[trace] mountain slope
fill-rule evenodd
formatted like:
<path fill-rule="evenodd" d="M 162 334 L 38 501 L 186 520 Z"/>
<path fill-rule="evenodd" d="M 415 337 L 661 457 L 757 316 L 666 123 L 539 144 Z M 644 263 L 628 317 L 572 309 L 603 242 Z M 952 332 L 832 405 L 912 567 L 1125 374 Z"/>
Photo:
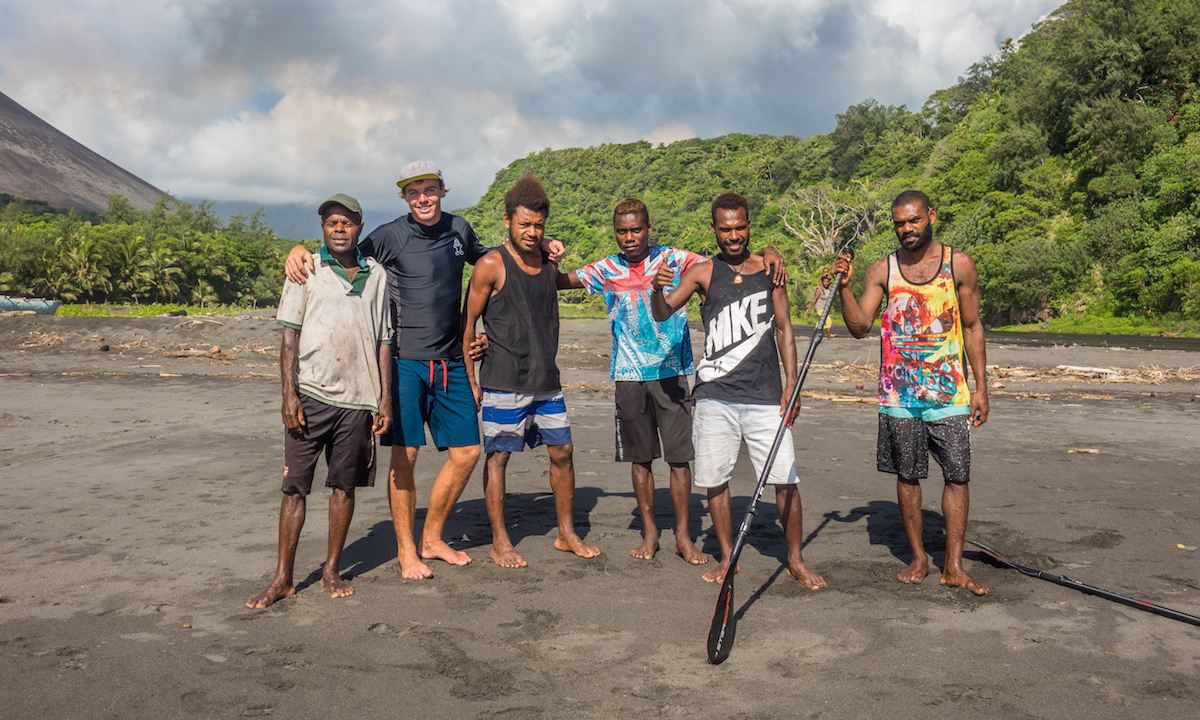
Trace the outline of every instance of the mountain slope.
<path fill-rule="evenodd" d="M 53 206 L 98 212 L 105 211 L 109 194 L 122 193 L 136 209 L 149 210 L 161 196 L 163 192 L 104 158 L 56 129 L 5 95 L 0 92 L 0 192 L 16 196 L 24 192 L 29 199 L 41 200 Z"/>

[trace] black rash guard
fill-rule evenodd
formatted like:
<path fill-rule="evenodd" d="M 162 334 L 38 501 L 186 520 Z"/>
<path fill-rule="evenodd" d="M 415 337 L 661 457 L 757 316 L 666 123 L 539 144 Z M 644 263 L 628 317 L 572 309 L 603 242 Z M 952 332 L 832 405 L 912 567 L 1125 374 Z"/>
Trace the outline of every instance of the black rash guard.
<path fill-rule="evenodd" d="M 389 304 L 395 330 L 392 356 L 402 359 L 425 360 L 462 360 L 462 336 L 461 319 L 463 267 L 466 262 L 473 264 L 492 249 L 482 244 L 466 219 L 444 212 L 441 219 L 433 226 L 421 225 L 409 214 L 376 228 L 358 245 L 361 253 L 376 260 L 387 269 Z"/>

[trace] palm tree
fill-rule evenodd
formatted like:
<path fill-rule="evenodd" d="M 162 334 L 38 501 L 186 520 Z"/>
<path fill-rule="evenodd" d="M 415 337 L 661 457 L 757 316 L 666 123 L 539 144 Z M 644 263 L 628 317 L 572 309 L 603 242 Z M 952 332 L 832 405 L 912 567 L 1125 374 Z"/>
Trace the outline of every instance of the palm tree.
<path fill-rule="evenodd" d="M 150 287 L 154 292 L 158 299 L 173 300 L 179 289 L 176 279 L 184 273 L 176 264 L 177 260 L 170 249 L 160 245 L 151 249 L 146 260 L 146 267 L 150 282 Z"/>
<path fill-rule="evenodd" d="M 105 297 L 112 286 L 102 247 L 96 240 L 73 229 L 56 239 L 52 253 L 46 257 L 46 270 L 38 280 L 37 285 L 57 298 L 70 301 Z"/>
<path fill-rule="evenodd" d="M 192 303 L 201 307 L 204 307 L 209 304 L 216 304 L 219 300 L 216 292 L 212 285 L 206 280 L 200 279 L 196 283 L 192 291 Z"/>
<path fill-rule="evenodd" d="M 116 285 L 124 295 L 136 302 L 147 294 L 152 278 L 149 269 L 148 255 L 143 237 L 130 235 L 114 243 L 118 275 Z"/>

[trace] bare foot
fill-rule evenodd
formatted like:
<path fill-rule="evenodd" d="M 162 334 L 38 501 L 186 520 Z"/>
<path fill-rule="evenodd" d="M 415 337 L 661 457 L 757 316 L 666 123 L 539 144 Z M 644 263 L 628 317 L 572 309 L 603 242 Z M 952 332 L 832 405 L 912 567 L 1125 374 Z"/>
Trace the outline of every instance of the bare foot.
<path fill-rule="evenodd" d="M 787 572 L 789 576 L 799 581 L 811 590 L 816 590 L 827 587 L 826 582 L 821 576 L 814 572 L 801 562 L 794 565 L 789 565 Z"/>
<path fill-rule="evenodd" d="M 630 551 L 631 556 L 638 559 L 647 560 L 652 559 L 660 548 L 656 533 L 655 535 L 644 536 L 642 544 Z"/>
<path fill-rule="evenodd" d="M 709 561 L 709 557 L 705 554 L 698 550 L 692 542 L 681 539 L 678 539 L 676 547 L 676 553 L 686 561 L 691 564 L 696 565 L 704 564 Z"/>
<path fill-rule="evenodd" d="M 320 583 L 327 591 L 331 598 L 339 598 L 348 596 L 354 593 L 353 587 L 347 583 L 336 573 L 323 573 Z"/>
<path fill-rule="evenodd" d="M 420 557 L 425 560 L 434 559 L 440 559 L 450 564 L 460 566 L 465 566 L 471 562 L 471 558 L 464 552 L 455 550 L 446 543 L 440 539 L 433 542 L 423 542 L 420 552 Z"/>
<path fill-rule="evenodd" d="M 908 567 L 897 575 L 899 581 L 906 584 L 919 584 L 929 573 L 928 558 L 923 558 L 913 560 Z"/>
<path fill-rule="evenodd" d="M 278 600 L 295 595 L 295 589 L 293 585 L 280 583 L 276 582 L 272 582 L 263 592 L 247 600 L 245 604 L 247 608 L 254 609 L 261 609 L 266 608 Z"/>
<path fill-rule="evenodd" d="M 702 577 L 706 582 L 715 583 L 723 583 L 729 567 L 727 562 L 721 562 L 717 567 L 705 573 Z M 740 566 L 735 569 L 735 573 L 740 571 Z"/>
<path fill-rule="evenodd" d="M 494 544 L 490 556 L 497 565 L 507 568 L 520 568 L 527 567 L 527 562 L 516 552 L 514 547 L 510 545 L 506 548 L 496 547 Z"/>
<path fill-rule="evenodd" d="M 556 549 L 566 552 L 571 552 L 582 558 L 592 558 L 600 555 L 602 551 L 597 547 L 585 543 L 576 535 L 565 536 L 561 534 L 556 539 L 554 545 Z"/>
<path fill-rule="evenodd" d="M 421 579 L 432 578 L 433 574 L 427 565 L 419 559 L 415 553 L 402 553 L 398 556 L 402 577 L 405 579 Z"/>
<path fill-rule="evenodd" d="M 974 594 L 980 596 L 988 594 L 991 589 L 988 585 L 978 582 L 965 572 L 960 570 L 957 571 L 945 570 L 940 581 L 942 585 L 962 587 L 965 588 Z"/>

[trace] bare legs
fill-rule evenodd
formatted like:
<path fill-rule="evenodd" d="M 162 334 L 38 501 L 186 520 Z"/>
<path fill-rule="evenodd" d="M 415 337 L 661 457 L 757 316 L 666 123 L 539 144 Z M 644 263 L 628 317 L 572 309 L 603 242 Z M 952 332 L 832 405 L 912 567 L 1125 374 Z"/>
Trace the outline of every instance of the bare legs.
<path fill-rule="evenodd" d="M 527 567 L 527 563 L 516 551 L 509 537 L 504 516 L 505 478 L 505 469 L 510 456 L 509 452 L 494 451 L 487 454 L 483 479 L 486 506 L 493 535 L 493 548 L 490 555 L 494 562 L 502 567 L 511 568 Z"/>
<path fill-rule="evenodd" d="M 557 550 L 573 553 L 584 558 L 597 557 L 602 551 L 597 547 L 584 543 L 575 532 L 573 518 L 573 506 L 575 486 L 575 478 L 573 464 L 573 444 L 547 446 L 551 463 L 550 479 L 555 501 L 558 530 L 558 535 L 554 544 Z"/>
<path fill-rule="evenodd" d="M 327 552 L 327 558 L 323 569 L 321 583 L 331 597 L 343 597 L 353 594 L 354 589 L 340 577 L 339 569 L 341 556 L 355 506 L 355 497 L 353 493 L 347 493 L 335 487 L 331 494 L 329 508 L 329 522 Z M 293 544 L 293 557 L 295 547 Z"/>
<path fill-rule="evenodd" d="M 556 548 L 586 558 L 598 556 L 601 552 L 599 548 L 584 543 L 575 531 L 573 519 L 573 506 L 575 483 L 573 464 L 573 445 L 548 445 L 551 464 L 550 481 L 555 500 L 558 534 L 554 544 Z M 510 452 L 493 451 L 487 455 L 484 477 L 485 500 L 493 533 L 493 547 L 491 554 L 492 560 L 502 567 L 519 568 L 528 565 L 516 551 L 508 534 L 504 518 L 505 472 Z"/>
<path fill-rule="evenodd" d="M 416 544 L 414 532 L 415 516 L 415 483 L 413 470 L 419 447 L 392 447 L 389 477 L 389 501 L 398 548 L 398 557 L 403 578 L 415 579 L 432 577 L 432 572 L 423 560 L 440 559 L 454 565 L 465 565 L 471 562 L 469 556 L 448 546 L 442 537 L 446 520 L 466 485 L 479 456 L 479 446 L 449 447 L 448 457 L 433 484 L 420 547 Z"/>
<path fill-rule="evenodd" d="M 776 485 L 776 503 L 787 546 L 787 560 L 788 574 L 812 590 L 824 588 L 826 584 L 822 577 L 806 566 L 802 558 L 802 505 L 797 485 Z M 722 561 L 717 567 L 703 575 L 703 579 L 709 582 L 722 583 L 729 568 L 729 559 L 733 546 L 729 484 L 725 483 L 720 487 L 708 489 L 709 509 L 713 524 L 713 531 L 720 545 Z"/>
<path fill-rule="evenodd" d="M 784 531 L 787 548 L 787 556 L 788 574 L 813 591 L 827 586 L 824 579 L 805 565 L 802 558 L 801 548 L 802 542 L 802 504 L 797 485 L 776 485 L 776 504 Z"/>
<path fill-rule="evenodd" d="M 923 545 L 923 524 L 921 512 L 922 500 L 922 492 L 919 481 L 910 481 L 898 480 L 897 485 L 898 503 L 905 531 L 913 556 L 909 565 L 897 576 L 899 581 L 906 584 L 919 583 L 929 574 L 929 559 Z"/>
<path fill-rule="evenodd" d="M 691 471 L 689 463 L 670 463 L 670 492 L 674 508 L 675 522 L 676 552 L 688 562 L 695 565 L 706 563 L 709 558 L 697 549 L 690 534 Z M 642 525 L 643 543 L 629 552 L 634 558 L 651 560 L 659 549 L 658 530 L 654 517 L 654 486 L 651 463 L 632 463 L 631 468 L 632 483 Z"/>
<path fill-rule="evenodd" d="M 246 601 L 246 607 L 253 609 L 261 609 L 295 593 L 293 578 L 295 556 L 299 538 L 306 517 L 306 497 L 299 494 L 285 494 L 281 502 L 278 538 L 278 561 L 275 575 L 266 590 Z M 329 531 L 326 561 L 322 573 L 321 584 L 333 598 L 345 597 L 355 592 L 351 586 L 341 579 L 339 572 L 340 559 L 354 510 L 354 495 L 335 488 L 331 494 L 329 512 Z"/>
<path fill-rule="evenodd" d="M 945 564 L 940 583 L 947 585 L 964 587 L 977 595 L 987 594 L 992 588 L 975 580 L 963 570 L 962 561 L 966 524 L 969 512 L 969 490 L 966 484 L 945 483 L 942 497 L 942 509 L 946 527 L 946 549 Z M 923 546 L 923 526 L 921 514 L 922 496 L 919 480 L 908 482 L 898 479 L 897 486 L 898 502 L 907 537 L 914 557 L 908 567 L 896 576 L 903 583 L 919 583 L 929 574 L 929 558 Z"/>
<path fill-rule="evenodd" d="M 702 576 L 705 581 L 715 583 L 722 583 L 729 568 L 729 562 L 733 544 L 732 535 L 732 525 L 730 509 L 730 493 L 728 481 L 720 486 L 707 489 L 707 495 L 710 515 L 713 525 L 713 532 L 717 537 L 720 548 L 721 561 L 717 567 L 707 572 Z"/>

